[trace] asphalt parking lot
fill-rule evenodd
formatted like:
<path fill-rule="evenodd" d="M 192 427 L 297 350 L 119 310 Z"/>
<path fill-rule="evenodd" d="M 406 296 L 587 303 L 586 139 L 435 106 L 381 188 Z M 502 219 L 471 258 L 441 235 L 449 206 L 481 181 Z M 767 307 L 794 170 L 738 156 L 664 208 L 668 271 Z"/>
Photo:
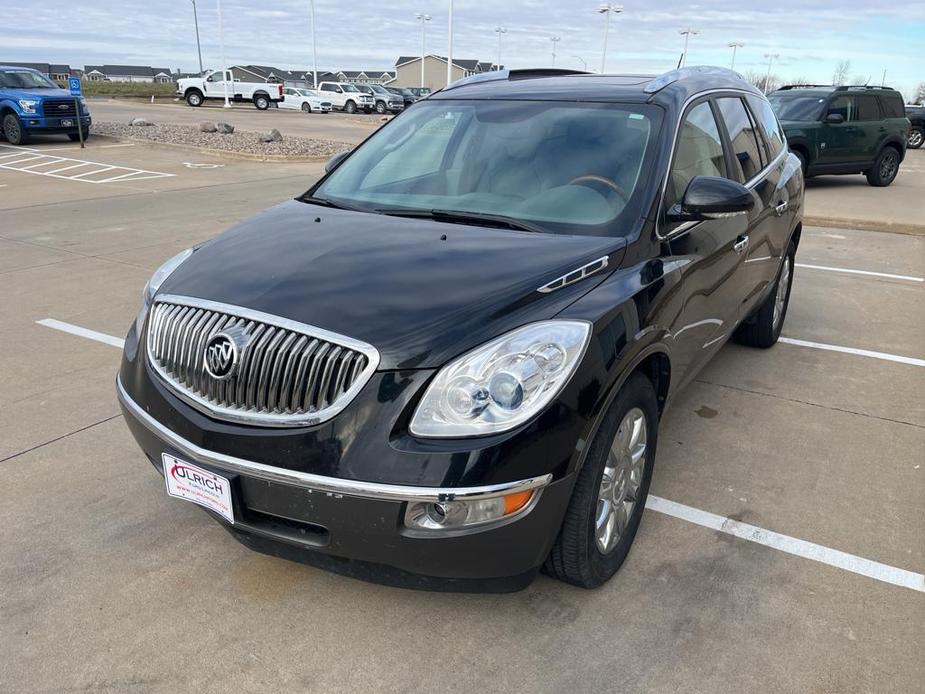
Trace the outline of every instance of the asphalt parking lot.
<path fill-rule="evenodd" d="M 272 204 L 302 192 L 321 171 L 321 164 L 261 163 L 96 138 L 84 149 L 54 139 L 18 151 L 0 142 L 0 470 L 6 472 L 0 512 L 0 692 L 423 691 L 919 691 L 925 675 L 925 280 L 925 236 L 808 226 L 803 232 L 784 341 L 766 352 L 728 344 L 663 419 L 650 505 L 629 560 L 610 584 L 589 593 L 540 576 L 526 591 L 508 595 L 433 594 L 373 585 L 249 552 L 193 505 L 169 498 L 122 422 L 114 392 L 120 340 L 133 320 L 145 280 L 165 258 Z"/>

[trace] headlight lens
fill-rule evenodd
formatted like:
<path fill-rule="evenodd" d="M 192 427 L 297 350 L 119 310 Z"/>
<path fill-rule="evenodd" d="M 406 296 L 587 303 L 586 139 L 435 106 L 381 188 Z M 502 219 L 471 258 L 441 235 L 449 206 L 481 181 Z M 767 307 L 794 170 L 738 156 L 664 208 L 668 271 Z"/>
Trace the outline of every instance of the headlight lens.
<path fill-rule="evenodd" d="M 405 514 L 405 526 L 416 530 L 429 531 L 441 531 L 456 530 L 488 524 L 522 515 L 530 510 L 541 490 L 537 488 L 489 498 L 470 500 L 450 500 L 434 502 L 409 502 Z"/>
<path fill-rule="evenodd" d="M 588 342 L 592 325 L 583 321 L 551 320 L 531 324 L 515 330 L 473 350 L 445 366 L 430 385 L 415 412 L 410 425 L 411 434 L 431 438 L 444 438 L 477 436 L 507 431 L 520 425 L 541 411 L 560 393 L 580 362 Z"/>
<path fill-rule="evenodd" d="M 182 251 L 168 260 L 156 270 L 147 283 L 143 291 L 143 301 L 135 322 L 136 334 L 140 335 L 152 300 L 157 291 L 170 274 L 192 254 L 194 249 L 190 248 Z"/>
<path fill-rule="evenodd" d="M 37 100 L 23 99 L 18 101 L 18 102 L 24 113 L 29 114 L 36 114 L 36 109 L 35 107 L 38 102 Z"/>

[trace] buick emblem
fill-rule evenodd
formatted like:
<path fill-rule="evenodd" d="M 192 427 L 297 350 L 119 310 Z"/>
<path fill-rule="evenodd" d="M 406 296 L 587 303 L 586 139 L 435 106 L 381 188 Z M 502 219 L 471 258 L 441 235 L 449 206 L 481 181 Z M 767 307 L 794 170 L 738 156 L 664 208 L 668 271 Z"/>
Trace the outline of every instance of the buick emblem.
<path fill-rule="evenodd" d="M 235 374 L 242 353 L 247 344 L 249 337 L 242 329 L 235 327 L 218 332 L 207 341 L 203 357 L 205 370 L 210 376 L 218 380 L 226 380 Z"/>

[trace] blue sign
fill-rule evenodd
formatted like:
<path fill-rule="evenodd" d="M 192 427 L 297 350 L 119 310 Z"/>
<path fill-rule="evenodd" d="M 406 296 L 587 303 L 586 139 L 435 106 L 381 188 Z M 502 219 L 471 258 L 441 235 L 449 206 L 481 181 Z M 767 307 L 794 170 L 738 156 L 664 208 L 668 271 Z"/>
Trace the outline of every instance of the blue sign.
<path fill-rule="evenodd" d="M 79 78 L 74 77 L 70 77 L 68 80 L 69 89 L 71 95 L 76 97 L 81 95 L 81 82 Z"/>

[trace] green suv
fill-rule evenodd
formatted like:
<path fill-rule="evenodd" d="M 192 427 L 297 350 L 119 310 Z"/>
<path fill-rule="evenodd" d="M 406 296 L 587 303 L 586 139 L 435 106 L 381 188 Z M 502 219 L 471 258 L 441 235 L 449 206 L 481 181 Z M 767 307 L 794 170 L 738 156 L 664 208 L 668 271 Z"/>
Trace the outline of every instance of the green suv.
<path fill-rule="evenodd" d="M 790 150 L 800 158 L 806 176 L 825 174 L 865 174 L 869 183 L 874 186 L 887 186 L 894 180 L 905 154 L 911 122 L 906 118 L 902 96 L 895 90 L 882 87 L 801 85 L 783 87 L 767 96 L 785 132 Z"/>

